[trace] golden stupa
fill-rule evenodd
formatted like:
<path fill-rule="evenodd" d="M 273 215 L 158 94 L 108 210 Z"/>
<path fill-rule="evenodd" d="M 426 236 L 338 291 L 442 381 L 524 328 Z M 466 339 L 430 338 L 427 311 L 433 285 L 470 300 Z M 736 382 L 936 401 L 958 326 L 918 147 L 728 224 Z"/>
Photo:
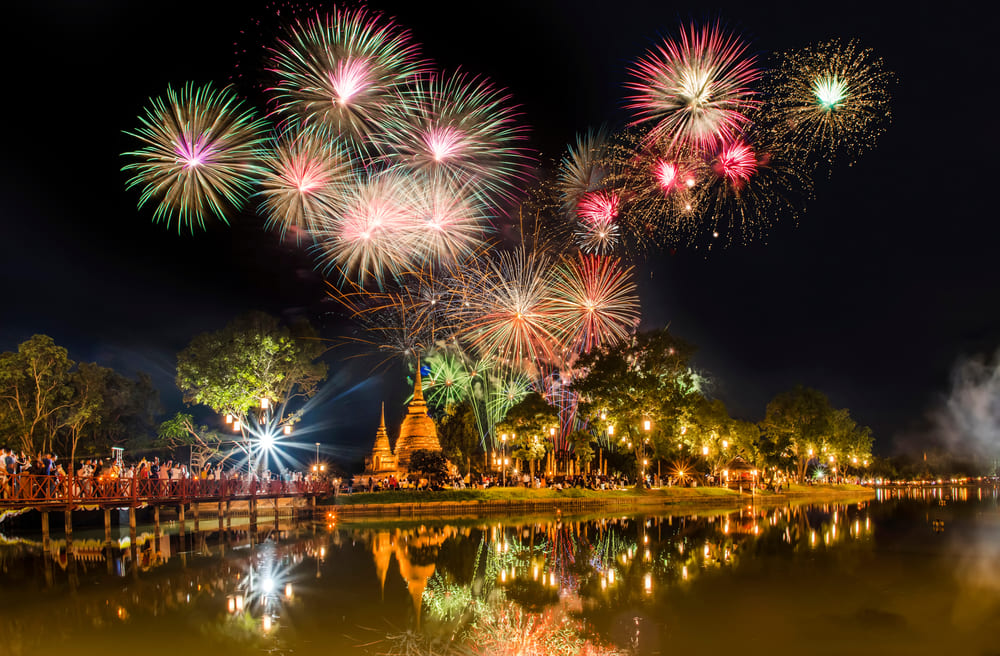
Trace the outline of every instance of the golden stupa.
<path fill-rule="evenodd" d="M 393 454 L 385 424 L 384 411 L 384 404 L 383 402 L 380 420 L 380 424 L 377 430 L 375 441 L 371 454 L 365 458 L 365 473 L 388 473 L 395 472 L 397 468 L 397 459 Z"/>
<path fill-rule="evenodd" d="M 414 451 L 424 449 L 436 451 L 441 451 L 441 446 L 436 431 L 434 420 L 428 415 L 427 405 L 423 397 L 420 370 L 420 364 L 418 359 L 413 397 L 408 406 L 406 415 L 403 420 L 395 449 L 395 455 L 398 470 L 404 473 L 409 471 L 410 459 Z"/>

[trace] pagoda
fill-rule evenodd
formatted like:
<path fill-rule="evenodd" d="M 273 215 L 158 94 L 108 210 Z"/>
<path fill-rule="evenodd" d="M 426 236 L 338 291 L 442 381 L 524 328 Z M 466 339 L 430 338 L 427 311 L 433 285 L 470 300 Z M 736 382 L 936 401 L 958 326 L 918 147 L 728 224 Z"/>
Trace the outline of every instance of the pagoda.
<path fill-rule="evenodd" d="M 407 407 L 407 413 L 404 417 L 394 451 L 391 447 L 385 423 L 383 403 L 381 417 L 372 451 L 365 459 L 365 469 L 362 476 L 374 476 L 381 478 L 391 475 L 402 476 L 409 472 L 409 465 L 413 452 L 424 449 L 440 452 L 441 448 L 433 419 L 428 415 L 427 406 L 423 396 L 419 362 L 418 360 L 416 379 L 412 398 Z"/>
<path fill-rule="evenodd" d="M 413 396 L 407 408 L 407 413 L 401 424 L 399 438 L 396 443 L 395 452 L 398 470 L 404 473 L 408 472 L 411 457 L 414 451 L 423 449 L 435 451 L 440 451 L 441 447 L 433 420 L 428 414 L 427 404 L 423 398 L 419 359 L 417 363 Z"/>
<path fill-rule="evenodd" d="M 381 411 L 380 424 L 376 433 L 375 442 L 371 454 L 365 458 L 365 474 L 384 474 L 395 473 L 397 466 L 397 458 L 393 454 L 390 444 L 385 424 L 384 413 L 384 402 Z"/>

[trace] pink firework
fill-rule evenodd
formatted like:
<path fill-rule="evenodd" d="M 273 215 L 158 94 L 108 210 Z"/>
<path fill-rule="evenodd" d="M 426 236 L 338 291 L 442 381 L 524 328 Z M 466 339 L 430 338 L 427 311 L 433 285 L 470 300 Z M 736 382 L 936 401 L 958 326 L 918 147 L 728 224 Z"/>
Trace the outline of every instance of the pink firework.
<path fill-rule="evenodd" d="M 595 226 L 607 226 L 614 222 L 619 213 L 620 199 L 615 193 L 604 191 L 587 192 L 577 205 L 577 213 L 580 218 Z"/>
<path fill-rule="evenodd" d="M 758 165 L 754 151 L 750 146 L 740 141 L 725 145 L 719 153 L 715 166 L 716 172 L 723 176 L 734 186 L 738 188 L 745 184 L 755 173 Z"/>
<path fill-rule="evenodd" d="M 747 45 L 736 36 L 724 33 L 717 24 L 698 30 L 693 26 L 681 31 L 678 40 L 667 39 L 634 65 L 631 72 L 636 79 L 626 86 L 636 93 L 630 97 L 629 108 L 636 111 L 635 125 L 653 121 L 648 139 L 701 149 L 711 149 L 720 142 L 733 141 L 750 122 L 745 113 L 757 104 L 753 99 L 752 84 L 760 78 L 755 58 L 747 53 Z"/>

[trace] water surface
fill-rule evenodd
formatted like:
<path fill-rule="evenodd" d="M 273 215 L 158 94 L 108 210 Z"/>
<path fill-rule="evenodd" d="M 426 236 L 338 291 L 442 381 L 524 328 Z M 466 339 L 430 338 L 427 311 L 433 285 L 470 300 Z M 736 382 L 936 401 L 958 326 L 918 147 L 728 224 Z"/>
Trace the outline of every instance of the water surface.
<path fill-rule="evenodd" d="M 539 516 L 454 522 L 422 520 L 396 524 L 355 521 L 266 526 L 252 537 L 244 526 L 220 533 L 203 520 L 198 534 L 142 530 L 134 546 L 126 537 L 107 549 L 102 535 L 78 531 L 71 546 L 56 538 L 48 555 L 35 535 L 5 535 L 0 542 L 0 652 L 13 655 L 142 653 L 150 656 L 212 653 L 224 648 L 227 654 L 589 654 L 759 653 L 1000 654 L 1000 510 L 995 489 L 938 488 L 887 491 L 871 502 L 766 508 L 748 506 L 732 513 L 692 515 Z"/>

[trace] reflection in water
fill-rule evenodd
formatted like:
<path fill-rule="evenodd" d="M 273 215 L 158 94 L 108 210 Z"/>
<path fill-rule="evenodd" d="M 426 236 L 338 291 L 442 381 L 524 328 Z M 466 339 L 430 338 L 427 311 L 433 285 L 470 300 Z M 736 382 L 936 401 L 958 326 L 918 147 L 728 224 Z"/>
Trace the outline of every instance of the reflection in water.
<path fill-rule="evenodd" d="M 106 546 L 99 540 L 52 541 L 49 554 L 31 538 L 4 538 L 0 545 L 0 632 L 5 654 L 100 653 L 140 646 L 144 654 L 206 653 L 224 647 L 229 654 L 457 654 L 590 656 L 736 649 L 743 653 L 912 651 L 918 653 L 960 645 L 982 653 L 1000 628 L 1000 516 L 994 491 L 943 487 L 938 492 L 893 490 L 879 502 L 774 508 L 747 507 L 730 514 L 667 517 L 529 518 L 460 525 L 430 522 L 394 525 L 292 526 L 255 535 L 243 530 L 182 535 L 147 533 Z"/>

